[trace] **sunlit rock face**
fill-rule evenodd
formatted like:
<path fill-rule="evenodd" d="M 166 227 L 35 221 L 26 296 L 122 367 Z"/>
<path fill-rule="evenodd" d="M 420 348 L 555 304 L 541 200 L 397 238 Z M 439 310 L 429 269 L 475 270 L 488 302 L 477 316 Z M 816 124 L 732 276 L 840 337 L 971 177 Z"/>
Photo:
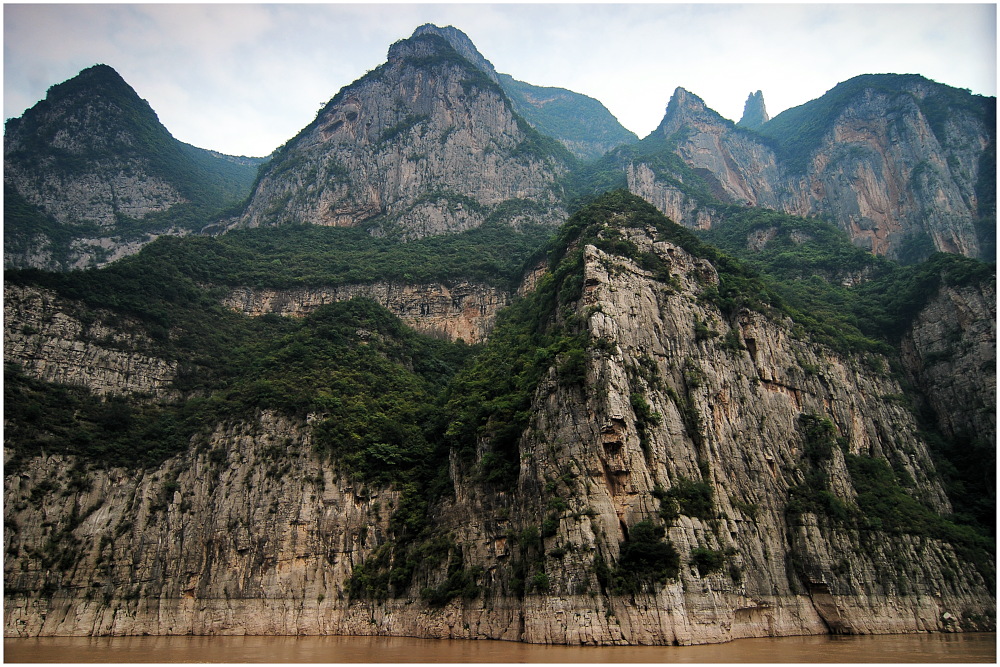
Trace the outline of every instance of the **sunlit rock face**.
<path fill-rule="evenodd" d="M 320 306 L 359 297 L 370 298 L 390 311 L 416 330 L 429 335 L 438 336 L 454 341 L 461 340 L 471 344 L 484 342 L 492 328 L 499 310 L 510 303 L 510 295 L 502 289 L 487 285 L 465 282 L 453 284 L 402 284 L 379 282 L 370 284 L 355 284 L 332 287 L 302 288 L 284 290 L 246 287 L 233 289 L 225 301 L 226 306 L 253 316 L 259 316 L 271 313 L 286 316 L 305 316 Z"/>
<path fill-rule="evenodd" d="M 744 309 L 721 311 L 709 296 L 720 280 L 716 267 L 644 227 L 627 227 L 617 233 L 641 254 L 658 258 L 655 273 L 630 257 L 584 244 L 579 295 L 550 313 L 552 318 L 583 323 L 591 344 L 572 382 L 557 357 L 532 392 L 527 425 L 518 441 L 516 481 L 511 489 L 491 484 L 478 466 L 453 455 L 447 465 L 449 488 L 430 508 L 434 534 L 453 546 L 437 551 L 429 539 L 426 558 L 382 600 L 353 597 L 351 579 L 365 563 L 381 563 L 399 529 L 393 518 L 406 490 L 394 485 L 362 484 L 313 449 L 315 415 L 291 417 L 264 410 L 213 425 L 188 450 L 149 470 L 87 468 L 71 456 L 42 454 L 20 462 L 16 473 L 5 476 L 5 633 L 14 636 L 110 634 L 369 634 L 581 644 L 693 644 L 759 636 L 987 629 L 995 605 L 989 584 L 951 545 L 931 536 L 857 528 L 795 501 L 812 484 L 821 484 L 831 507 L 857 508 L 863 480 L 852 461 L 862 460 L 907 475 L 910 495 L 941 514 L 951 510 L 914 415 L 894 397 L 903 391 L 879 356 L 848 357 L 810 341 L 782 317 Z M 661 529 L 677 560 L 669 576 L 625 595 L 614 579 L 645 524 Z M 967 308 L 978 296 L 943 294 L 914 338 L 936 341 L 934 308 Z M 469 573 L 476 587 L 435 607 L 427 598 L 459 572 Z M 124 372 L 116 380 L 120 392 L 146 389 Z M 266 310 L 267 294 L 242 301 Z M 487 437 L 469 445 L 483 453 L 492 447 Z M 974 340 L 986 340 L 989 332 L 967 326 Z M 15 294 L 22 304 L 45 295 Z M 125 335 L 111 326 L 103 338 Z"/>
<path fill-rule="evenodd" d="M 565 153 L 552 153 L 541 137 L 513 112 L 498 83 L 460 55 L 440 34 L 422 34 L 392 45 L 386 63 L 339 92 L 318 114 L 316 120 L 278 151 L 257 187 L 239 224 L 250 227 L 303 223 L 334 226 L 374 225 L 373 234 L 398 234 L 403 240 L 462 231 L 490 222 L 517 226 L 525 221 L 556 225 L 566 216 L 559 203 L 558 177 L 566 172 Z"/>
<path fill-rule="evenodd" d="M 844 229 L 857 245 L 891 258 L 921 256 L 933 250 L 980 257 L 980 243 L 975 224 L 992 213 L 980 210 L 981 179 L 993 172 L 986 162 L 995 161 L 995 134 L 984 110 L 995 100 L 965 94 L 963 106 L 940 101 L 943 87 L 920 77 L 902 77 L 895 90 L 862 86 L 856 94 L 827 108 L 811 107 L 810 124 L 827 123 L 827 129 L 810 144 L 796 145 L 781 132 L 808 132 L 802 129 L 775 129 L 785 114 L 757 126 L 754 133 L 746 122 L 735 126 L 707 107 L 701 99 L 680 87 L 673 95 L 661 124 L 655 132 L 705 181 L 712 192 L 725 202 L 774 209 L 801 216 L 823 216 Z M 674 200 L 690 197 L 665 192 L 678 187 L 664 179 L 651 179 L 643 160 L 635 160 L 629 170 L 629 189 L 689 226 L 704 226 L 705 222 L 692 217 L 693 204 L 678 205 Z M 802 154 L 793 157 L 778 145 L 783 139 Z"/>

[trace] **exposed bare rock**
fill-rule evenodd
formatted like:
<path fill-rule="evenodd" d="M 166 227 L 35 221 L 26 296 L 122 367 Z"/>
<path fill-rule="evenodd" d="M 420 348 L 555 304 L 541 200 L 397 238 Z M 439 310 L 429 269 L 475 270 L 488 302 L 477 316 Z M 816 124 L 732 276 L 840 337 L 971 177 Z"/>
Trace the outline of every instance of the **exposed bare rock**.
<path fill-rule="evenodd" d="M 902 344 L 904 362 L 929 404 L 943 433 L 949 437 L 974 438 L 987 442 L 996 442 L 996 293 L 994 284 L 985 282 L 978 285 L 960 288 L 942 286 L 932 300 L 918 314 Z"/>
<path fill-rule="evenodd" d="M 914 482 L 907 493 L 940 513 L 951 509 L 912 414 L 890 397 L 902 391 L 879 357 L 849 358 L 804 340 L 781 318 L 747 310 L 722 314 L 704 294 L 719 279 L 714 267 L 647 229 L 625 228 L 621 233 L 642 253 L 656 253 L 671 276 L 646 270 L 636 260 L 585 245 L 582 296 L 553 316 L 582 319 L 590 336 L 583 385 L 565 382 L 555 362 L 533 394 L 530 422 L 521 439 L 516 490 L 491 486 L 455 454 L 449 465 L 455 493 L 443 496 L 433 511 L 434 531 L 460 547 L 460 566 L 476 576 L 477 594 L 432 607 L 422 594 L 447 580 L 456 551 L 426 562 L 393 598 L 352 600 L 348 581 L 355 568 L 389 554 L 390 517 L 402 498 L 400 488 L 358 484 L 313 453 L 311 425 L 317 417 L 293 418 L 265 412 L 215 425 L 186 452 L 149 471 L 97 470 L 66 457 L 36 456 L 5 477 L 5 631 L 8 635 L 165 634 L 375 634 L 579 644 L 692 644 L 746 637 L 840 632 L 869 633 L 988 629 L 996 605 L 982 576 L 940 538 L 856 528 L 815 510 L 794 509 L 795 491 L 823 472 L 824 492 L 847 508 L 858 507 L 858 486 L 851 457 L 904 469 Z M 676 575 L 631 594 L 615 594 L 612 575 L 643 520 L 663 527 L 679 559 Z M 829 449 L 818 455 L 803 423 L 829 423 Z M 691 488 L 708 489 L 710 506 L 696 511 L 685 504 Z"/>
<path fill-rule="evenodd" d="M 4 178 L 5 198 L 4 263 L 9 266 L 64 270 L 102 265 L 134 252 L 161 235 L 183 235 L 206 224 L 213 212 L 246 195 L 261 159 L 233 158 L 178 142 L 160 123 L 154 111 L 110 66 L 96 65 L 49 89 L 47 97 L 4 126 Z"/>
<path fill-rule="evenodd" d="M 816 106 L 809 123 L 829 122 L 830 128 L 809 147 L 799 135 L 788 139 L 782 132 L 804 134 L 812 130 L 782 125 L 785 114 L 807 113 L 794 108 L 758 128 L 761 135 L 741 129 L 706 107 L 700 98 L 679 87 L 673 95 L 661 124 L 654 134 L 666 141 L 724 202 L 765 207 L 801 216 L 824 215 L 843 228 L 858 245 L 880 255 L 899 257 L 921 244 L 940 251 L 978 257 L 980 252 L 975 226 L 978 215 L 977 184 L 989 146 L 995 145 L 994 129 L 966 107 L 952 107 L 940 118 L 940 86 L 920 77 L 900 77 L 891 91 L 873 84 L 865 89 L 862 76 L 837 87 L 859 87 L 850 100 L 825 103 L 843 105 L 834 113 Z M 629 189 L 669 214 L 680 209 L 689 214 L 675 220 L 691 225 L 689 209 L 699 204 L 677 202 L 689 198 L 667 179 L 651 180 L 639 161 L 629 169 Z M 781 139 L 793 144 L 798 152 L 808 151 L 808 157 L 791 157 L 775 149 Z M 820 112 L 833 114 L 826 121 Z"/>
<path fill-rule="evenodd" d="M 37 288 L 4 284 L 4 362 L 18 364 L 28 376 L 49 382 L 84 386 L 97 394 L 165 394 L 176 373 L 177 363 L 156 356 L 154 343 L 136 323 L 110 313 L 101 313 L 97 319 L 82 318 L 72 303 L 58 297 L 54 292 Z"/>
<path fill-rule="evenodd" d="M 392 45 L 387 63 L 338 93 L 320 112 L 315 121 L 278 151 L 255 191 L 239 225 L 251 227 L 295 223 L 349 227 L 377 220 L 377 233 L 398 233 L 405 239 L 462 231 L 482 225 L 489 217 L 517 226 L 523 219 L 555 225 L 563 218 L 556 181 L 568 168 L 558 153 L 553 153 L 543 139 L 512 111 L 505 95 L 492 79 L 456 52 L 443 37 L 428 32 Z"/>
<path fill-rule="evenodd" d="M 740 121 L 736 124 L 738 125 L 754 129 L 765 123 L 770 119 L 765 106 L 762 91 L 759 90 L 755 93 L 751 93 L 745 103 L 744 111 Z"/>
<path fill-rule="evenodd" d="M 360 297 L 370 298 L 395 314 L 408 325 L 425 334 L 441 336 L 454 341 L 460 339 L 471 344 L 484 342 L 492 327 L 498 311 L 509 303 L 509 294 L 493 286 L 469 283 L 409 285 L 380 282 L 372 284 L 355 284 L 324 288 L 301 288 L 284 290 L 243 287 L 232 290 L 224 302 L 226 306 L 253 316 L 271 313 L 289 316 L 304 316 L 319 306 Z"/>

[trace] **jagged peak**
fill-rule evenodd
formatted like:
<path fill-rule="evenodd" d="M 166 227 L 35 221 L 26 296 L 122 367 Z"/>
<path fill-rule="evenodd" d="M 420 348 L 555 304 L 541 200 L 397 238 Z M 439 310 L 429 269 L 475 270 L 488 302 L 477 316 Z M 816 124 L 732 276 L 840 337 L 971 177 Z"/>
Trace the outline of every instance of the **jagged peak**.
<path fill-rule="evenodd" d="M 418 27 L 410 38 L 414 38 L 424 35 L 430 34 L 439 36 L 445 39 L 455 51 L 489 76 L 495 83 L 499 83 L 499 78 L 492 64 L 482 55 L 469 37 L 461 30 L 452 26 L 441 27 L 429 23 Z"/>
<path fill-rule="evenodd" d="M 737 125 L 754 129 L 766 123 L 769 119 L 766 109 L 763 96 L 762 91 L 758 90 L 754 93 L 750 93 L 745 103 L 743 115 Z"/>
<path fill-rule="evenodd" d="M 669 101 L 662 121 L 653 134 L 663 133 L 669 136 L 679 129 L 687 121 L 697 119 L 731 125 L 733 124 L 706 105 L 700 97 L 682 87 L 677 87 Z"/>

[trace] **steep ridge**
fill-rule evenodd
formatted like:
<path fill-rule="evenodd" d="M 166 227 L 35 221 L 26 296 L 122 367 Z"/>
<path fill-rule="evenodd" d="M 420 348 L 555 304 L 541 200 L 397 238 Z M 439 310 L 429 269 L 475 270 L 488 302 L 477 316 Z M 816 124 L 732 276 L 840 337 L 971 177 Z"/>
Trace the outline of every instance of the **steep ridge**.
<path fill-rule="evenodd" d="M 993 248 L 995 204 L 983 211 L 979 202 L 995 202 L 995 184 L 988 182 L 995 169 L 995 99 L 977 96 L 912 75 L 862 75 L 839 85 L 819 99 L 783 113 L 751 131 L 722 118 L 691 93 L 679 88 L 671 99 L 663 121 L 651 137 L 682 158 L 723 202 L 770 208 L 802 216 L 825 216 L 847 231 L 856 244 L 877 254 L 911 260 L 924 258 L 933 250 L 980 257 L 980 247 Z M 629 166 L 629 188 L 652 203 L 668 200 L 676 189 L 668 180 L 658 184 L 654 165 L 640 159 Z"/>
<path fill-rule="evenodd" d="M 9 634 L 368 634 L 482 638 L 580 644 L 690 644 L 744 637 L 833 632 L 896 632 L 993 628 L 992 568 L 982 542 L 942 517 L 952 510 L 914 416 L 895 397 L 904 391 L 878 354 L 850 355 L 816 343 L 787 319 L 766 286 L 632 196 L 614 192 L 574 216 L 551 248 L 551 269 L 499 321 L 482 356 L 453 379 L 421 437 L 403 422 L 355 445 L 341 420 L 350 414 L 323 383 L 330 373 L 308 372 L 307 408 L 269 404 L 268 384 L 298 384 L 287 375 L 312 352 L 295 343 L 311 330 L 313 345 L 330 345 L 330 359 L 362 354 L 374 370 L 438 367 L 408 360 L 394 341 L 404 334 L 375 311 L 345 303 L 304 318 L 304 326 L 278 320 L 289 348 L 263 343 L 257 354 L 268 359 L 254 383 L 252 408 L 214 413 L 183 450 L 142 471 L 100 466 L 52 447 L 18 454 L 19 441 L 5 442 L 5 460 L 17 462 L 5 476 L 5 631 Z M 407 372 L 392 371 L 393 385 L 417 390 Z M 416 419 L 384 399 L 376 412 Z"/>
<path fill-rule="evenodd" d="M 249 191 L 260 159 L 230 157 L 178 142 L 160 123 L 155 113 L 111 67 L 96 64 L 72 79 L 51 88 L 45 99 L 5 125 L 4 150 L 5 223 L 4 228 L 5 266 L 24 266 L 60 270 L 100 265 L 133 252 L 160 234 L 184 234 L 200 229 L 211 214 L 242 199 Z"/>
<path fill-rule="evenodd" d="M 557 225 L 563 216 L 558 178 L 567 172 L 573 158 L 561 146 L 534 131 L 511 108 L 502 90 L 490 77 L 459 54 L 441 35 L 421 34 L 396 43 L 389 49 L 388 62 L 339 92 L 318 114 L 317 119 L 279 150 L 263 172 L 238 226 L 252 227 L 303 223 L 334 226 L 372 225 L 374 234 L 397 234 L 405 240 L 465 230 L 490 222 L 515 226 L 524 221 Z"/>
<path fill-rule="evenodd" d="M 500 86 L 511 101 L 513 109 L 538 131 L 559 141 L 577 157 L 584 160 L 598 158 L 619 145 L 636 142 L 639 137 L 624 128 L 599 100 L 562 88 L 537 86 L 514 79 L 510 74 L 498 74 L 491 63 L 481 55 L 467 35 L 452 26 L 442 28 L 428 23 L 416 29 L 414 35 L 435 34 L 444 38 L 464 57 L 475 65 Z"/>

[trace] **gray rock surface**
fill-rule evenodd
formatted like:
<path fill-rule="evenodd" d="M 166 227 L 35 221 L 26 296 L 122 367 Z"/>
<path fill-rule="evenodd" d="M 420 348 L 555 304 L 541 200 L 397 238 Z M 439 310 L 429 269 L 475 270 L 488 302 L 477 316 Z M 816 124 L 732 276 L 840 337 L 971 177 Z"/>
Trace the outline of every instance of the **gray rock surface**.
<path fill-rule="evenodd" d="M 857 454 L 903 467 L 914 481 L 909 493 L 941 513 L 951 510 L 912 414 L 893 399 L 902 388 L 882 371 L 886 360 L 843 356 L 799 337 L 787 321 L 744 309 L 727 317 L 701 295 L 719 280 L 714 267 L 644 229 L 624 229 L 639 251 L 653 251 L 669 266 L 670 280 L 665 283 L 630 259 L 587 246 L 582 298 L 557 315 L 582 317 L 595 344 L 587 352 L 585 389 L 561 381 L 556 362 L 534 392 L 529 425 L 521 438 L 517 489 L 510 493 L 485 483 L 457 457 L 450 464 L 455 493 L 440 500 L 432 512 L 435 529 L 461 547 L 461 565 L 478 573 L 479 595 L 432 608 L 419 595 L 448 577 L 448 561 L 423 568 L 397 597 L 379 601 L 350 599 L 347 582 L 355 567 L 377 556 L 390 534 L 388 522 L 402 490 L 392 486 L 360 485 L 313 453 L 310 417 L 296 420 L 269 412 L 216 425 L 209 435 L 152 471 L 87 468 L 68 456 L 37 456 L 5 478 L 5 634 L 14 636 L 112 634 L 341 634 L 479 638 L 578 644 L 693 644 L 747 637 L 843 632 L 886 633 L 987 628 L 996 606 L 988 585 L 951 545 L 929 536 L 859 530 L 818 513 L 790 511 L 790 489 L 803 484 L 809 466 L 802 414 L 828 419 L 840 441 L 820 463 L 829 493 L 851 508 L 858 494 L 845 457 Z M 644 519 L 663 525 L 680 558 L 677 576 L 636 595 L 615 595 L 601 576 L 600 562 L 615 568 L 630 530 Z M 677 518 L 663 519 L 661 495 L 684 487 L 686 480 L 706 484 L 712 493 L 711 512 L 679 511 Z M 698 567 L 698 549 L 722 556 L 721 568 L 704 571 Z M 538 544 L 519 538 L 546 522 Z M 516 595 L 517 578 L 533 584 Z M 653 417 L 639 415 L 636 395 Z M 123 373 L 119 392 L 131 390 Z"/>

